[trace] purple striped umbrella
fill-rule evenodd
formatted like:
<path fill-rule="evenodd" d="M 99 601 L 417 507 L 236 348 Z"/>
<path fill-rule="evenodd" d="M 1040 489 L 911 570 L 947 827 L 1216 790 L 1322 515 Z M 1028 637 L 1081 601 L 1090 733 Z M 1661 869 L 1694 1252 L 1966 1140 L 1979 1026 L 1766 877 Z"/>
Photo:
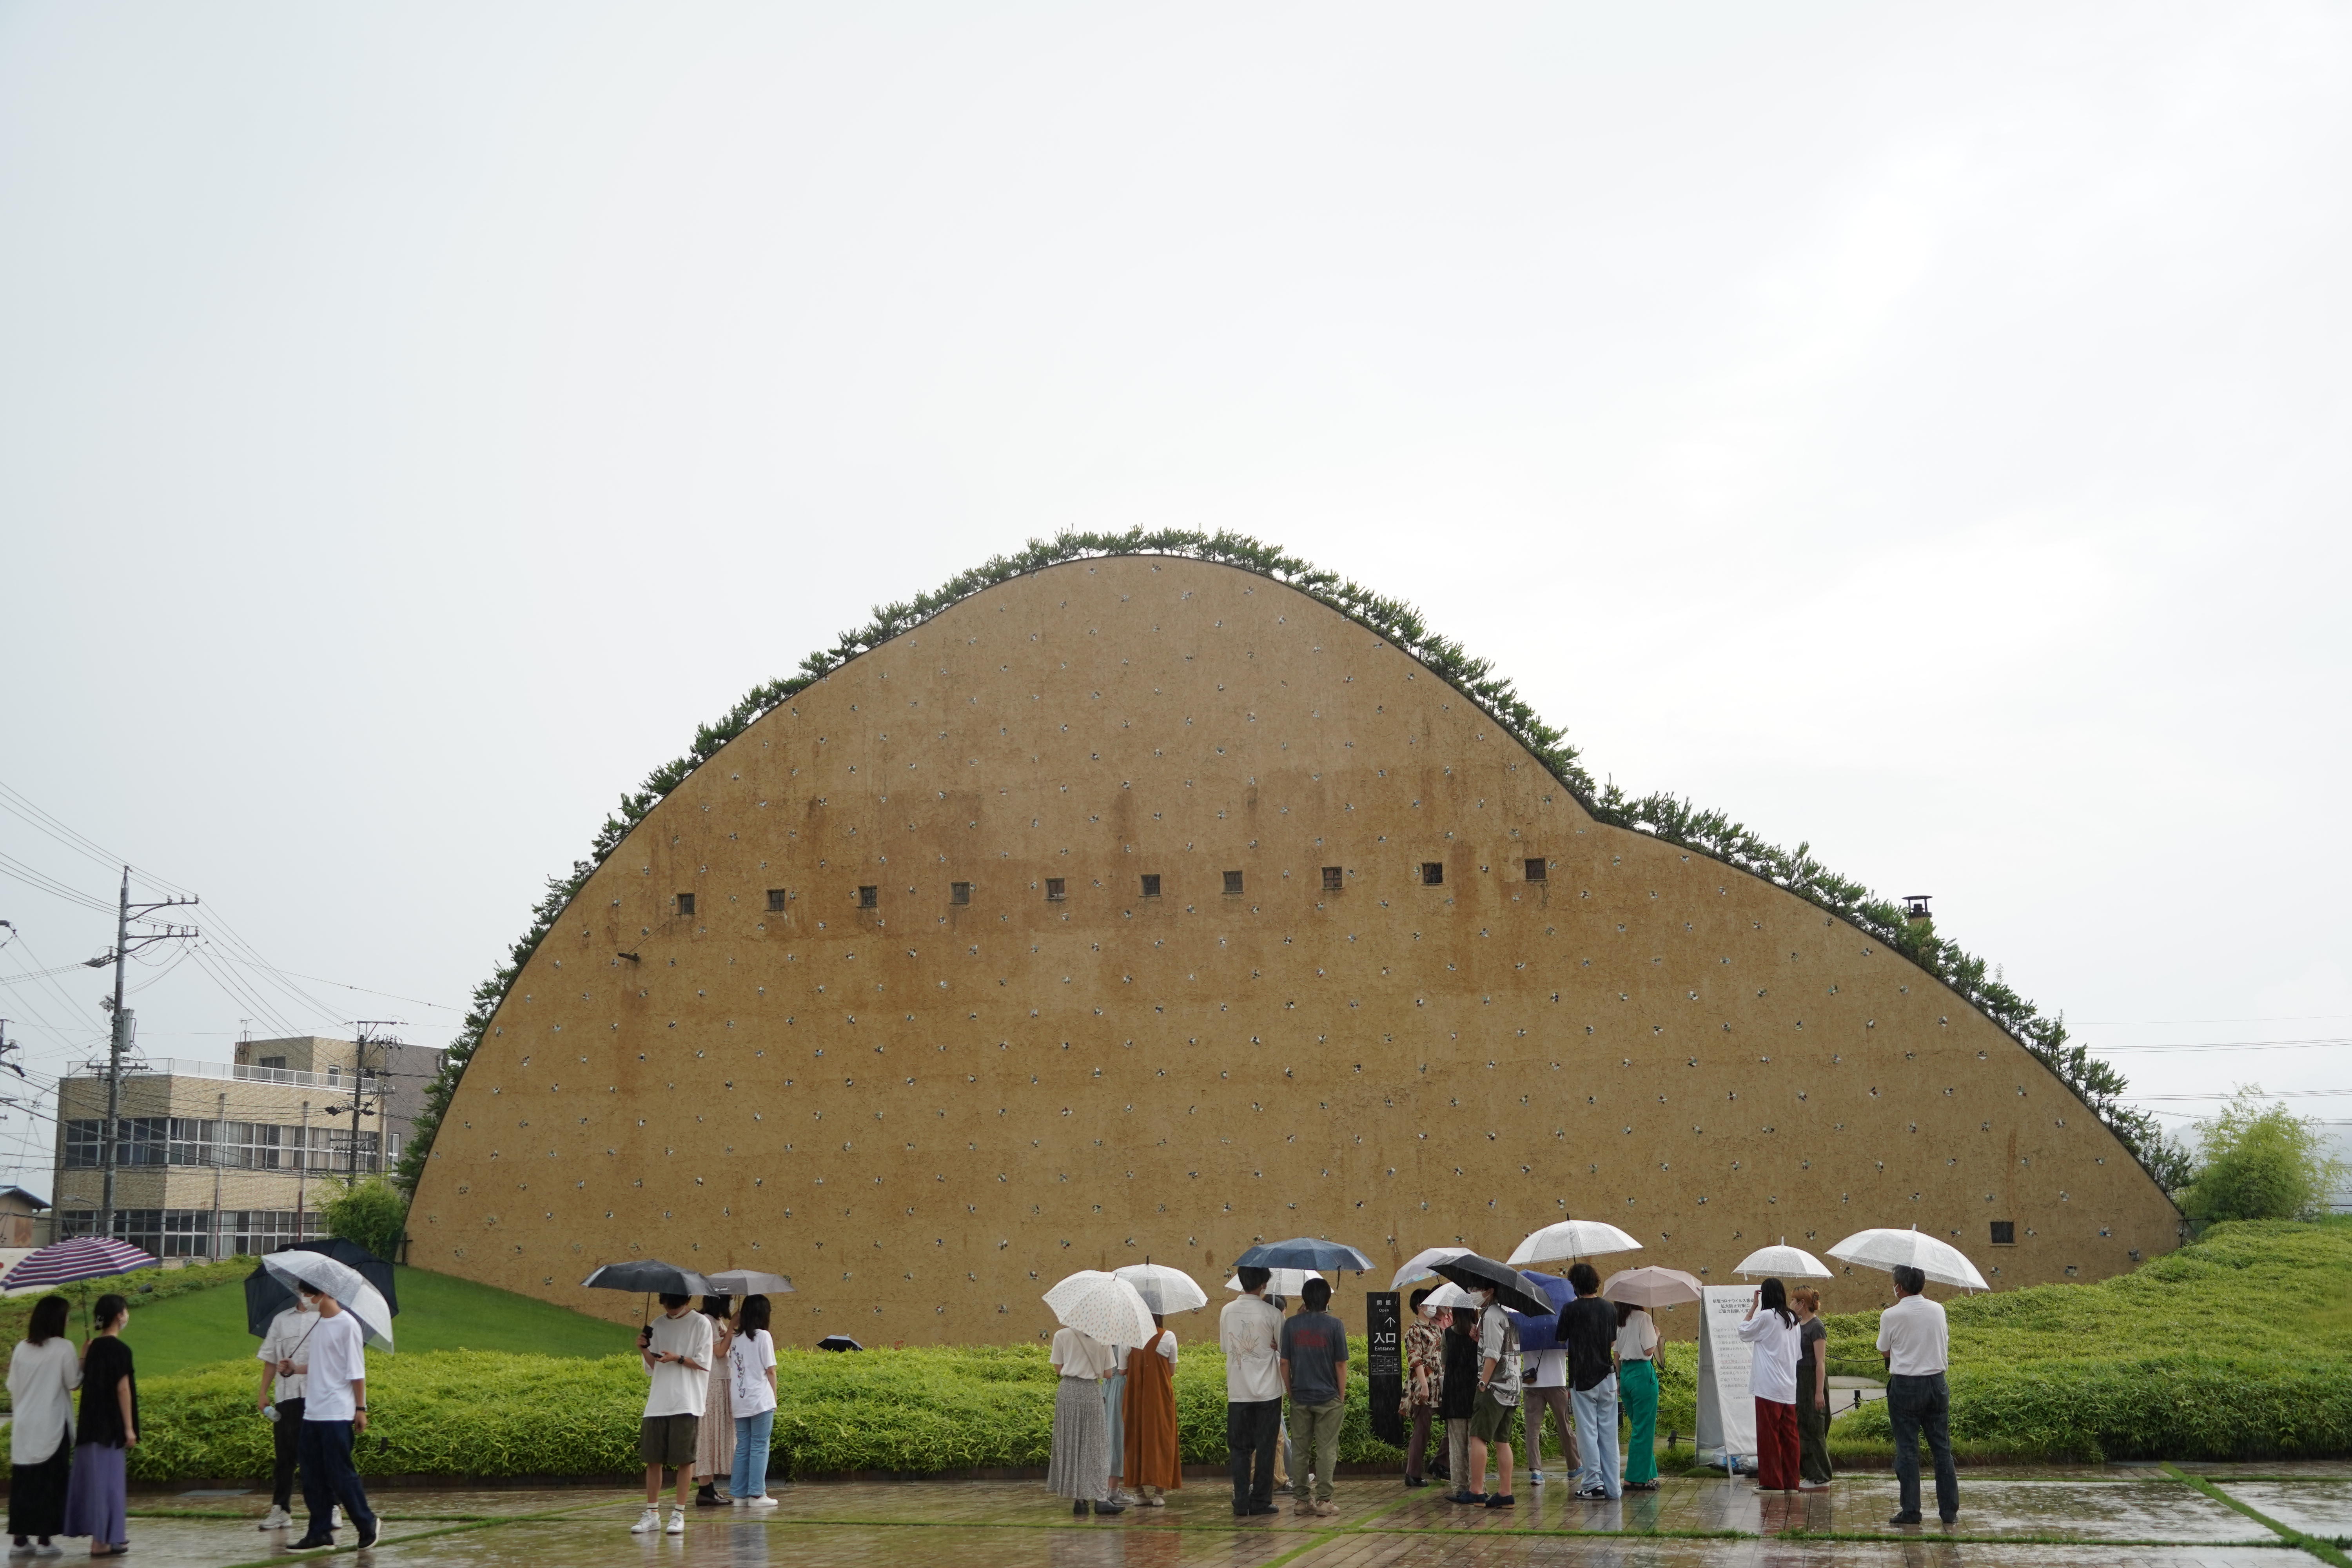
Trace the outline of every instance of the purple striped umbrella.
<path fill-rule="evenodd" d="M 146 1251 L 121 1240 L 93 1236 L 74 1237 L 40 1248 L 19 1261 L 0 1281 L 0 1289 L 47 1287 L 123 1273 L 133 1269 L 158 1267 L 158 1260 Z"/>

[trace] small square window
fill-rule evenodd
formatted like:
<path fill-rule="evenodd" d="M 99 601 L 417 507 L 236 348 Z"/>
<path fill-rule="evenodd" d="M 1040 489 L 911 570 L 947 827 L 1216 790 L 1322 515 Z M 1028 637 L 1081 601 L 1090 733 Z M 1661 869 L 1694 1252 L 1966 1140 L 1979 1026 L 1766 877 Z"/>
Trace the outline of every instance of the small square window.
<path fill-rule="evenodd" d="M 1442 862 L 1423 862 L 1421 867 L 1421 878 L 1423 885 L 1432 886 L 1442 885 L 1444 879 L 1444 867 Z"/>
<path fill-rule="evenodd" d="M 1525 862 L 1525 879 L 1531 882 L 1543 881 L 1547 879 L 1547 861 L 1540 858 L 1528 858 Z"/>
<path fill-rule="evenodd" d="M 1065 878 L 1047 878 L 1045 881 L 1045 897 L 1050 901 L 1056 901 L 1065 900 L 1066 896 Z"/>
<path fill-rule="evenodd" d="M 770 912 L 782 912 L 786 909 L 787 891 L 782 889 L 771 889 L 766 890 L 767 909 Z"/>
<path fill-rule="evenodd" d="M 261 1058 L 257 1065 L 265 1069 L 286 1070 L 289 1058 L 283 1056 Z"/>
<path fill-rule="evenodd" d="M 858 908 L 871 910 L 878 906 L 878 887 L 871 885 L 866 885 L 858 888 Z"/>
<path fill-rule="evenodd" d="M 2016 1243 L 2015 1222 L 2011 1220 L 1996 1220 L 1990 1222 L 1990 1245 L 2012 1246 Z"/>
<path fill-rule="evenodd" d="M 690 892 L 681 892 L 677 895 L 677 913 L 682 917 L 690 917 L 694 915 L 696 907 L 695 895 Z"/>
<path fill-rule="evenodd" d="M 1140 878 L 1141 896 L 1147 898 L 1159 898 L 1161 892 L 1161 879 L 1160 874 L 1142 874 Z"/>
<path fill-rule="evenodd" d="M 1322 868 L 1322 889 L 1327 891 L 1341 890 L 1343 887 L 1343 868 L 1333 866 Z"/>
<path fill-rule="evenodd" d="M 955 881 L 950 884 L 950 902 L 952 906 L 969 906 L 971 900 L 971 884 L 968 881 Z"/>
<path fill-rule="evenodd" d="M 1228 895 L 1241 895 L 1244 890 L 1244 873 L 1240 870 L 1227 870 L 1223 873 L 1224 893 Z"/>

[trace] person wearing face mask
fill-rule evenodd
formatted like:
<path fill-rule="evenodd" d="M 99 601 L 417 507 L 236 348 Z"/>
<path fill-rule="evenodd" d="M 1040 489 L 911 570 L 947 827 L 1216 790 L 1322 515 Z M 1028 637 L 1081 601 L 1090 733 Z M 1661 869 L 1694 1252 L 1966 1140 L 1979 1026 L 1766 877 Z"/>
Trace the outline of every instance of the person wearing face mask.
<path fill-rule="evenodd" d="M 272 1506 L 257 1528 L 264 1531 L 289 1527 L 294 1521 L 289 1507 L 298 1467 L 308 1369 L 307 1352 L 310 1336 L 320 1321 L 315 1309 L 298 1291 L 291 1304 L 274 1316 L 256 1357 L 264 1364 L 256 1406 L 268 1418 L 274 1410 Z"/>
<path fill-rule="evenodd" d="M 1441 1310 L 1424 1305 L 1432 1291 L 1426 1288 L 1415 1290 L 1409 1300 L 1414 1318 L 1405 1335 L 1407 1382 L 1401 1412 L 1410 1426 L 1404 1485 L 1410 1489 L 1426 1486 L 1425 1464 L 1433 1420 L 1437 1418 L 1443 1382 L 1444 1332 Z"/>

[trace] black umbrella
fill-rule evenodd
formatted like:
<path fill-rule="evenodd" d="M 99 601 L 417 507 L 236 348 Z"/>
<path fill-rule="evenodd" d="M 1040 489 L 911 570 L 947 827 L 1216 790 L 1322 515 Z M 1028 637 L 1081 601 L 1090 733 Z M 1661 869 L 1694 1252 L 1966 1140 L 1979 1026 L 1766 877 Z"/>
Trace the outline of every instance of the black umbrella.
<path fill-rule="evenodd" d="M 319 1252 L 353 1268 L 377 1289 L 394 1316 L 399 1313 L 394 1266 L 346 1238 L 331 1237 L 296 1243 L 279 1250 Z M 245 1281 L 248 1332 L 257 1337 L 266 1335 L 270 1321 L 295 1302 L 293 1288 L 264 1268 L 258 1267 Z"/>
<path fill-rule="evenodd" d="M 840 1352 L 862 1351 L 864 1347 L 854 1339 L 845 1335 L 829 1335 L 820 1341 L 816 1348 L 824 1351 Z"/>
<path fill-rule="evenodd" d="M 1432 1265 L 1434 1272 L 1467 1290 L 1493 1289 L 1497 1304 L 1531 1315 L 1557 1312 L 1545 1290 L 1509 1265 L 1474 1254 L 1466 1254 L 1459 1258 Z"/>
<path fill-rule="evenodd" d="M 1313 1271 L 1347 1270 L 1361 1273 L 1370 1268 L 1370 1259 L 1352 1247 L 1318 1238 L 1300 1237 L 1253 1246 L 1235 1259 L 1235 1267 L 1300 1268 Z"/>
<path fill-rule="evenodd" d="M 583 1287 L 639 1292 L 647 1296 L 643 1307 L 644 1322 L 650 1323 L 650 1300 L 653 1293 L 707 1297 L 722 1293 L 701 1274 L 657 1260 L 648 1259 L 599 1266 L 583 1283 Z"/>

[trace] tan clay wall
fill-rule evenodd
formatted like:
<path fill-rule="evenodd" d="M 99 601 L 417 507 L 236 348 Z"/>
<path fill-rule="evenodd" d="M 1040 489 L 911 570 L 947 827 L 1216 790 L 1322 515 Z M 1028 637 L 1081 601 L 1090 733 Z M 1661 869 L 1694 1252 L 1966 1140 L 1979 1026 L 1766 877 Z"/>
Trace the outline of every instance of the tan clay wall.
<path fill-rule="evenodd" d="M 1213 1292 L 1254 1240 L 1309 1233 L 1347 1239 L 1390 1267 L 1425 1246 L 1467 1242 L 1496 1255 L 1563 1213 L 1612 1219 L 1646 1242 L 1634 1257 L 1724 1279 L 1748 1249 L 1783 1236 L 1818 1249 L 1863 1226 L 1918 1225 L 1957 1240 L 2000 1286 L 2109 1275 L 2176 1244 L 2178 1215 L 2114 1137 L 2023 1048 L 1919 969 L 1811 905 L 1704 857 L 1594 822 L 1548 772 L 1461 694 L 1362 627 L 1273 581 L 1213 564 L 1140 557 L 1068 563 L 987 591 L 852 664 L 756 724 L 671 795 L 596 873 L 521 973 L 453 1104 L 415 1205 L 413 1261 L 618 1318 L 638 1303 L 576 1286 L 598 1261 L 643 1256 L 789 1273 L 800 1290 L 777 1305 L 780 1338 L 959 1342 L 1030 1338 L 1049 1324 L 1038 1294 L 1068 1270 L 1152 1258 L 1192 1269 Z M 1878 1303 L 1885 1277 L 1864 1272 L 1829 1290 L 1831 1310 Z M 1987 1246 L 1990 1220 L 2015 1221 L 2017 1246 Z"/>

